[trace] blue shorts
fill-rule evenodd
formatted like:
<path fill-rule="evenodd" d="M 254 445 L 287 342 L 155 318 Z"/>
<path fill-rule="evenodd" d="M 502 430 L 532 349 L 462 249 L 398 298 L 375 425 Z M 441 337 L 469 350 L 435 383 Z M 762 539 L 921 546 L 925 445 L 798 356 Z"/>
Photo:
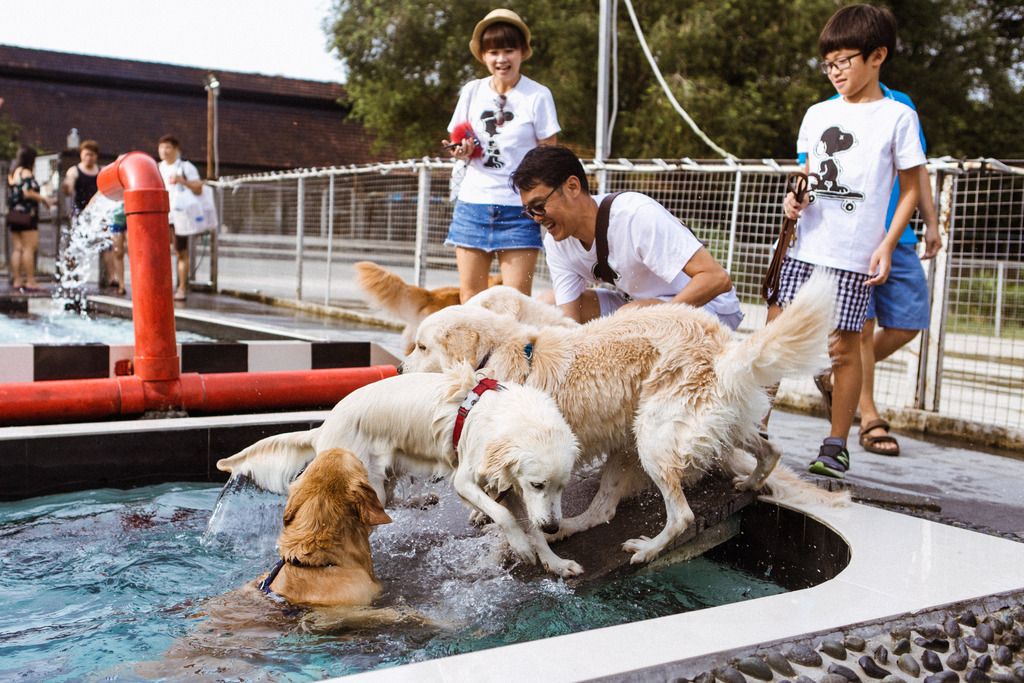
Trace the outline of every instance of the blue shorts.
<path fill-rule="evenodd" d="M 468 203 L 457 200 L 445 245 L 482 250 L 488 252 L 515 249 L 542 249 L 542 243 L 539 225 L 533 220 L 523 215 L 521 206 L 510 206 Z"/>
<path fill-rule="evenodd" d="M 883 284 L 872 288 L 872 294 L 867 313 L 867 319 L 877 319 L 879 325 L 884 328 L 920 330 L 929 328 L 930 308 L 930 300 L 928 287 L 922 265 L 914 245 L 899 243 L 894 251 L 891 270 L 887 281 Z"/>

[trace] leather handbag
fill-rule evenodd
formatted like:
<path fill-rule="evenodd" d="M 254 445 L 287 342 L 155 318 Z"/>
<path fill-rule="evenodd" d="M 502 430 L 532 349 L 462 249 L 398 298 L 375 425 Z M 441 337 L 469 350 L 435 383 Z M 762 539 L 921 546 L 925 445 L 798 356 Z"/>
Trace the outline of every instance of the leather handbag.
<path fill-rule="evenodd" d="M 784 216 L 780 227 L 779 238 L 761 288 L 762 295 L 769 306 L 776 304 L 778 300 L 782 263 L 790 246 L 796 241 L 796 220 Z M 798 203 L 802 203 L 808 190 L 808 177 L 806 173 L 791 173 L 787 179 L 787 192 L 793 192 Z"/>
<path fill-rule="evenodd" d="M 35 224 L 35 217 L 32 213 L 17 210 L 12 208 L 6 215 L 6 221 L 7 225 L 23 229 L 31 229 Z"/>

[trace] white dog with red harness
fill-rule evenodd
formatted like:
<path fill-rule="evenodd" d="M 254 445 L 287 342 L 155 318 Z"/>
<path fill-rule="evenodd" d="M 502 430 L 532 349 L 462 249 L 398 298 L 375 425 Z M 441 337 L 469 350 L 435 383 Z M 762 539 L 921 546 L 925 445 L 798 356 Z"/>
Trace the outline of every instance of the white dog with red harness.
<path fill-rule="evenodd" d="M 357 389 L 337 404 L 320 427 L 306 431 L 277 435 L 263 439 L 235 455 L 218 461 L 217 468 L 237 476 L 247 475 L 265 490 L 286 494 L 289 484 L 317 454 L 336 447 L 352 450 L 367 468 L 370 484 L 387 507 L 387 483 L 400 473 L 452 475 L 455 491 L 473 509 L 489 517 L 500 527 L 513 551 L 527 563 L 539 561 L 549 571 L 564 577 L 580 575 L 583 569 L 578 563 L 560 558 L 549 548 L 544 535 L 556 533 L 562 518 L 561 499 L 579 452 L 577 440 L 551 397 L 538 389 L 478 377 L 471 365 L 462 364 L 445 373 L 410 373 L 382 380 Z M 500 500 L 505 493 L 514 493 L 522 502 L 528 516 L 524 529 Z"/>

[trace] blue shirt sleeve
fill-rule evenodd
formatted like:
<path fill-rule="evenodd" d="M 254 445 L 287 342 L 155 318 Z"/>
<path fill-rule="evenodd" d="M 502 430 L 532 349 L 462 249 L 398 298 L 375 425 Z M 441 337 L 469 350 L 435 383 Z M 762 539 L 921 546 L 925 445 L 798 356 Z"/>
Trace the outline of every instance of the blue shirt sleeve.
<path fill-rule="evenodd" d="M 898 204 L 900 190 L 899 180 L 897 176 L 890 198 L 885 221 L 886 231 L 890 226 Z M 885 96 L 908 106 L 916 112 L 916 108 L 908 95 L 900 91 L 889 89 L 883 83 L 882 89 Z M 904 230 L 900 240 L 900 244 L 917 244 L 918 238 L 908 223 L 908 228 Z M 922 151 L 927 152 L 927 147 L 923 129 L 919 127 Z"/>

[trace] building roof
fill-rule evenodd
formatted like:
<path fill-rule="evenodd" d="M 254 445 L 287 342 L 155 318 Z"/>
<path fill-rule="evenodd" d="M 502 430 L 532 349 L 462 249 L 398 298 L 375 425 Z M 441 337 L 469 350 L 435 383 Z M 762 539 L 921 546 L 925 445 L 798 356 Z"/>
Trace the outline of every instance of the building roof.
<path fill-rule="evenodd" d="M 378 159 L 370 151 L 371 139 L 359 124 L 348 120 L 344 89 L 341 84 L 74 54 L 0 45 L 0 91 L 4 98 L 4 111 L 22 127 L 22 140 L 51 152 L 63 150 L 69 130 L 77 127 L 81 139 L 96 138 L 105 157 L 136 149 L 154 153 L 158 137 L 169 132 L 181 140 L 185 156 L 202 164 L 206 160 L 207 74 L 215 74 L 220 83 L 218 105 L 220 172 L 362 163 Z"/>

